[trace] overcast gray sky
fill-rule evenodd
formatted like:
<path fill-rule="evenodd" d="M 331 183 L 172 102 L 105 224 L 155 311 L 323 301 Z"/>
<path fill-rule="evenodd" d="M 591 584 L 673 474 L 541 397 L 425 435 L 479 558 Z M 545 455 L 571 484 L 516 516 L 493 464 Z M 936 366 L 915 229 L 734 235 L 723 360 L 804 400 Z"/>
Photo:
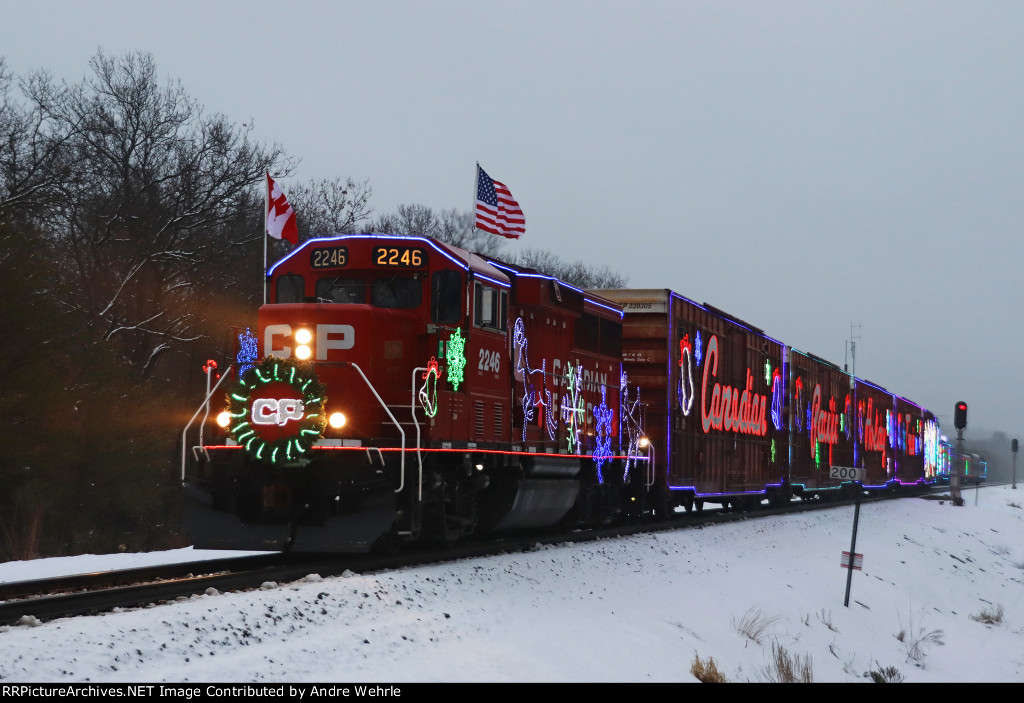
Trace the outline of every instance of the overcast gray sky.
<path fill-rule="evenodd" d="M 509 187 L 526 214 L 527 234 L 504 249 L 539 248 L 626 274 L 632 287 L 670 288 L 743 318 L 784 342 L 842 365 L 853 322 L 857 324 L 856 373 L 936 411 L 952 438 L 952 404 L 969 402 L 968 438 L 996 429 L 1024 438 L 1022 341 L 1024 180 L 1024 2 L 632 1 L 395 2 L 222 0 L 159 2 L 8 0 L 0 30 L 0 51 L 16 74 L 43 67 L 72 82 L 81 78 L 95 52 L 150 51 L 162 75 L 178 79 L 201 104 L 240 122 L 254 120 L 259 138 L 282 145 L 302 162 L 290 182 L 337 175 L 371 182 L 376 212 L 390 212 L 403 202 L 469 210 L 476 162 Z"/>

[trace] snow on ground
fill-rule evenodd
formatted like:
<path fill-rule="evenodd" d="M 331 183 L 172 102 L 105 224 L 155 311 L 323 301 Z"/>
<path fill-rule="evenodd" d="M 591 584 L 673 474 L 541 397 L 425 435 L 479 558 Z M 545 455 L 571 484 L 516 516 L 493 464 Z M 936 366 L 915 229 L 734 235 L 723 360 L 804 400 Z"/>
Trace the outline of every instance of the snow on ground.
<path fill-rule="evenodd" d="M 134 554 L 126 553 L 102 554 L 86 554 L 73 557 L 39 559 L 27 561 L 0 562 L 0 583 L 23 581 L 70 575 L 87 574 L 101 571 L 120 570 L 157 565 L 235 557 L 250 554 L 261 554 L 261 552 L 250 552 L 199 550 L 189 547 L 175 550 Z"/>
<path fill-rule="evenodd" d="M 448 564 L 323 579 L 316 576 L 245 593 L 211 594 L 161 606 L 0 629 L 0 682 L 696 682 L 690 666 L 711 657 L 730 682 L 764 682 L 776 677 L 771 655 L 780 648 L 797 664 L 809 662 L 814 682 L 867 682 L 866 671 L 891 668 L 909 682 L 1024 682 L 1024 491 L 994 486 L 964 493 L 965 507 L 915 498 L 862 505 L 856 552 L 864 554 L 864 571 L 854 571 L 850 607 L 843 607 L 847 571 L 840 567 L 841 552 L 850 548 L 853 506 L 792 516 L 758 518 L 727 525 L 551 548 Z M 173 560 L 192 560 L 202 552 L 179 550 L 164 553 L 78 557 L 0 564 L 0 580 L 15 580 Z M 1001 621 L 986 625 L 977 618 L 1002 612 Z"/>

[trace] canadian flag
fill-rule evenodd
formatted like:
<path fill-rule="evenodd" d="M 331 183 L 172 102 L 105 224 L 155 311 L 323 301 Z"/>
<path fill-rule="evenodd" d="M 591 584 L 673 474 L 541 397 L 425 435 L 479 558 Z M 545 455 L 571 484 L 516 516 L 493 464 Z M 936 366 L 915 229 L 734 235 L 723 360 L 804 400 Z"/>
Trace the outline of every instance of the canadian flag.
<path fill-rule="evenodd" d="M 283 192 L 267 171 L 267 194 L 266 231 L 268 235 L 276 239 L 284 239 L 293 244 L 298 244 L 298 234 L 296 220 L 296 215 Z"/>

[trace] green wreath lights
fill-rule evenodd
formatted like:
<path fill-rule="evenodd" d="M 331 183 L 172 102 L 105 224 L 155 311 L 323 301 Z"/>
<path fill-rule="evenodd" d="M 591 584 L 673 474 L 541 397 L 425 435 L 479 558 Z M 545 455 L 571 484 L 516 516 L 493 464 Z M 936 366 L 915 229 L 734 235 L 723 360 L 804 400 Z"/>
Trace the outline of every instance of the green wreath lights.
<path fill-rule="evenodd" d="M 327 423 L 324 407 L 326 402 L 326 387 L 317 377 L 312 363 L 268 356 L 251 367 L 227 394 L 230 415 L 229 432 L 253 459 L 275 465 L 296 460 L 306 454 L 323 432 Z M 254 396 L 270 384 L 283 384 L 289 386 L 300 398 L 273 399 Z M 283 427 L 291 422 L 299 429 L 288 432 L 282 429 L 274 430 L 283 436 L 273 439 L 265 439 L 259 427 Z"/>

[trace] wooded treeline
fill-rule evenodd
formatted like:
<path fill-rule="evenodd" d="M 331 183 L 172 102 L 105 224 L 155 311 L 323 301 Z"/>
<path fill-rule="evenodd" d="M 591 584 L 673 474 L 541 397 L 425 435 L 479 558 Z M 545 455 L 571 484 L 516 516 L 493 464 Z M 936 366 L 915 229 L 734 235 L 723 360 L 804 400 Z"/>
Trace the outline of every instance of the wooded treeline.
<path fill-rule="evenodd" d="M 140 52 L 114 57 L 99 53 L 90 61 L 89 74 L 76 84 L 58 80 L 45 71 L 15 77 L 0 57 L 0 361 L 3 365 L 0 402 L 7 416 L 0 426 L 0 560 L 116 550 L 143 551 L 185 545 L 178 519 L 180 432 L 203 396 L 205 359 L 223 359 L 230 346 L 230 327 L 253 325 L 261 298 L 264 172 L 276 175 L 298 215 L 300 238 L 358 231 L 422 234 L 527 265 L 587 287 L 621 287 L 626 281 L 610 270 L 565 263 L 542 251 L 502 257 L 500 238 L 475 232 L 470 214 L 412 204 L 373 218 L 370 184 L 340 177 L 294 183 L 297 160 L 280 146 L 258 142 L 252 124 L 240 124 L 197 103 L 178 81 L 160 80 L 152 56 Z M 271 240 L 271 261 L 286 253 L 291 245 Z"/>

